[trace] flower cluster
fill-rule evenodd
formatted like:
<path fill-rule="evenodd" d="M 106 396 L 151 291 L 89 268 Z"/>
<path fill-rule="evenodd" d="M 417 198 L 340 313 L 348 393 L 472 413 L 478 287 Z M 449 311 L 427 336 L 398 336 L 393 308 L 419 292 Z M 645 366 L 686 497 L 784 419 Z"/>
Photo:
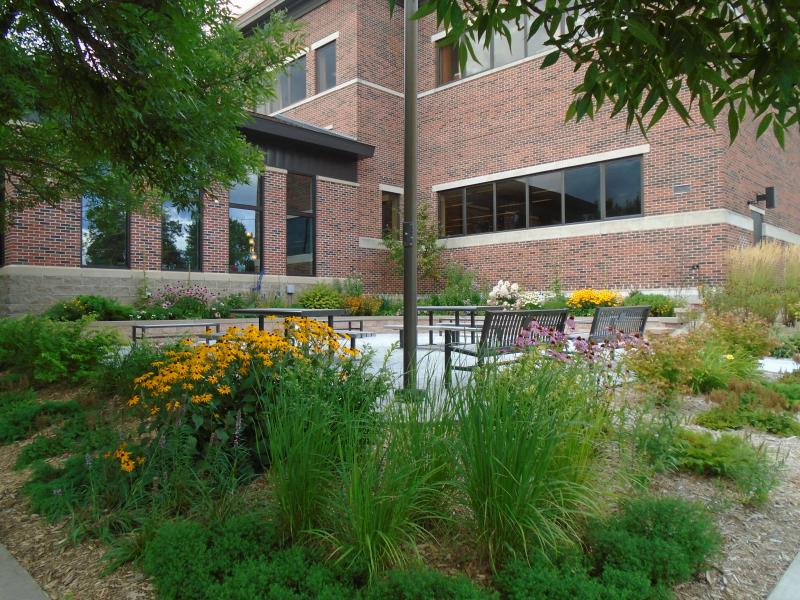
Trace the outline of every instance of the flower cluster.
<path fill-rule="evenodd" d="M 147 306 L 159 306 L 162 308 L 170 308 L 183 298 L 190 298 L 206 306 L 210 306 L 216 297 L 207 287 L 196 285 L 189 286 L 182 283 L 176 284 L 168 284 L 149 294 L 146 303 Z"/>
<path fill-rule="evenodd" d="M 488 305 L 497 306 L 507 308 L 515 307 L 519 298 L 520 292 L 519 284 L 501 279 L 492 289 L 489 294 Z"/>
<path fill-rule="evenodd" d="M 605 289 L 596 290 L 591 288 L 574 291 L 567 300 L 567 306 L 572 309 L 579 310 L 592 309 L 598 307 L 620 306 L 622 302 L 622 297 L 618 293 Z"/>
<path fill-rule="evenodd" d="M 142 455 L 134 459 L 130 451 L 126 450 L 126 443 L 122 442 L 115 451 L 111 452 L 111 451 L 105 453 L 104 456 L 107 460 L 112 458 L 119 461 L 121 470 L 125 472 L 130 473 L 134 471 L 137 465 L 143 464 L 145 459 Z"/>
<path fill-rule="evenodd" d="M 156 428 L 168 421 L 180 422 L 187 415 L 198 429 L 205 429 L 208 434 L 233 423 L 236 414 L 241 411 L 243 402 L 252 402 L 266 383 L 279 377 L 279 366 L 292 361 L 307 363 L 322 356 L 335 361 L 347 360 L 358 354 L 344 343 L 341 335 L 322 322 L 303 318 L 287 318 L 285 322 L 285 331 L 262 331 L 253 325 L 244 329 L 232 327 L 213 345 L 195 345 L 189 340 L 184 341 L 178 349 L 167 352 L 164 360 L 151 363 L 152 370 L 134 380 L 136 394 L 127 403 L 154 420 L 153 424 Z"/>
<path fill-rule="evenodd" d="M 534 309 L 541 308 L 545 302 L 551 300 L 556 296 L 551 292 L 529 291 L 520 293 L 516 305 L 517 308 L 526 309 Z"/>

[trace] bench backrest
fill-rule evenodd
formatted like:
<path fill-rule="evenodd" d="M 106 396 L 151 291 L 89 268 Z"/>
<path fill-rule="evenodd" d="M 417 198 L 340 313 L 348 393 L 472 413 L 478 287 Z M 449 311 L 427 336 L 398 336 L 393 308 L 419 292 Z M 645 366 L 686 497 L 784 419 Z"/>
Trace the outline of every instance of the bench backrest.
<path fill-rule="evenodd" d="M 636 306 L 632 307 L 599 307 L 595 310 L 588 341 L 595 342 L 601 342 L 606 339 L 613 333 L 619 332 L 632 335 L 636 334 L 643 335 L 649 312 L 649 306 Z"/>
<path fill-rule="evenodd" d="M 529 326 L 532 321 L 536 321 L 543 328 L 563 332 L 567 316 L 567 309 L 555 309 L 553 310 L 535 310 L 507 311 L 493 310 L 487 311 L 484 319 L 479 346 L 483 350 L 505 348 L 510 348 L 516 345 L 521 331 Z"/>

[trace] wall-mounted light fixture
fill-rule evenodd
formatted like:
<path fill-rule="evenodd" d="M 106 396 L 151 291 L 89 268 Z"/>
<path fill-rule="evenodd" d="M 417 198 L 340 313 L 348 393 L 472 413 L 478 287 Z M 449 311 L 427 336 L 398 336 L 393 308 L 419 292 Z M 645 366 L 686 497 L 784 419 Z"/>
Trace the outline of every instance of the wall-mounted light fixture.
<path fill-rule="evenodd" d="M 770 186 L 765 188 L 765 193 L 759 194 L 757 192 L 755 201 L 749 201 L 748 205 L 758 204 L 764 201 L 764 208 L 769 209 L 774 209 L 776 206 L 776 193 L 774 187 Z"/>
<path fill-rule="evenodd" d="M 753 244 L 757 245 L 761 243 L 763 239 L 765 209 L 774 209 L 776 206 L 776 195 L 775 188 L 771 186 L 765 188 L 765 192 L 760 194 L 757 192 L 755 200 L 748 201 L 748 205 L 750 209 L 753 220 Z M 758 204 L 764 202 L 764 208 L 759 207 Z"/>

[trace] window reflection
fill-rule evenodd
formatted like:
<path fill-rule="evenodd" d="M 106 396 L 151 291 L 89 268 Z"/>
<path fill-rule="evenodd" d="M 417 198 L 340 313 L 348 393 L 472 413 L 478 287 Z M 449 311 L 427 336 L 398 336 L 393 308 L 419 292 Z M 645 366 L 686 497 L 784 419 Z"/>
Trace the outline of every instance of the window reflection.
<path fill-rule="evenodd" d="M 128 214 L 117 207 L 94 196 L 83 196 L 82 201 L 82 223 L 81 264 L 88 267 L 126 267 L 128 259 Z"/>
<path fill-rule="evenodd" d="M 291 173 L 287 174 L 286 208 L 286 275 L 313 276 L 315 273 L 315 258 L 314 253 L 315 237 L 314 181 L 313 177 Z"/>
<path fill-rule="evenodd" d="M 530 222 L 531 227 L 562 224 L 562 172 L 556 172 L 531 176 L 527 178 L 529 190 Z"/>
<path fill-rule="evenodd" d="M 638 157 L 608 162 L 605 167 L 606 211 L 606 217 L 613 217 L 640 214 L 642 209 L 641 198 L 641 161 Z"/>
<path fill-rule="evenodd" d="M 200 237 L 201 223 L 199 203 L 189 207 L 178 208 L 170 200 L 164 203 L 162 223 L 162 270 L 196 271 L 200 270 Z"/>
<path fill-rule="evenodd" d="M 567 223 L 600 219 L 600 165 L 591 165 L 584 167 L 565 170 L 565 219 Z"/>

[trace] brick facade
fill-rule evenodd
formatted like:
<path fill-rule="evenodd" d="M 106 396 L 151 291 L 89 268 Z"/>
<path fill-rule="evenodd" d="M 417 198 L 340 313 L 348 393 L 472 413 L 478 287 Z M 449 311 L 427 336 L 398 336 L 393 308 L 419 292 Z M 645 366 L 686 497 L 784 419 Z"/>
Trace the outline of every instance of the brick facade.
<path fill-rule="evenodd" d="M 605 109 L 591 121 L 565 124 L 563 117 L 573 88 L 581 78 L 564 59 L 544 71 L 539 68 L 542 58 L 534 57 L 445 86 L 436 87 L 435 19 L 429 16 L 420 24 L 419 121 L 420 156 L 419 197 L 436 217 L 437 195 L 432 188 L 475 177 L 500 178 L 503 172 L 649 146 L 643 153 L 643 215 L 632 219 L 519 230 L 516 235 L 492 234 L 446 239 L 444 258 L 473 270 L 489 281 L 507 277 L 531 288 L 544 288 L 557 276 L 566 289 L 588 286 L 608 286 L 622 289 L 689 288 L 721 281 L 726 250 L 752 241 L 748 201 L 769 184 L 778 189 L 778 208 L 767 212 L 768 233 L 786 242 L 800 241 L 800 135 L 789 135 L 783 151 L 769 134 L 756 141 L 754 123 L 745 124 L 733 146 L 724 134 L 699 124 L 688 127 L 670 111 L 646 138 L 636 129 L 626 130 L 623 119 L 610 119 Z M 278 112 L 281 116 L 331 130 L 375 147 L 374 156 L 359 161 L 357 183 L 316 177 L 316 276 L 344 277 L 361 273 L 370 291 L 399 292 L 402 283 L 377 241 L 381 233 L 381 185 L 403 186 L 403 9 L 391 16 L 383 0 L 331 0 L 298 18 L 306 33 L 307 99 Z M 80 205 L 67 201 L 57 208 L 32 208 L 18 215 L 5 240 L 6 265 L 80 266 Z M 286 171 L 267 167 L 262 177 L 264 273 L 279 278 L 286 274 Z M 202 271 L 211 274 L 228 272 L 228 200 L 226 190 L 212 189 L 203 195 Z M 137 214 L 130 219 L 130 268 L 155 270 L 160 269 L 160 222 Z M 314 43 L 336 34 L 336 86 L 316 96 Z"/>

